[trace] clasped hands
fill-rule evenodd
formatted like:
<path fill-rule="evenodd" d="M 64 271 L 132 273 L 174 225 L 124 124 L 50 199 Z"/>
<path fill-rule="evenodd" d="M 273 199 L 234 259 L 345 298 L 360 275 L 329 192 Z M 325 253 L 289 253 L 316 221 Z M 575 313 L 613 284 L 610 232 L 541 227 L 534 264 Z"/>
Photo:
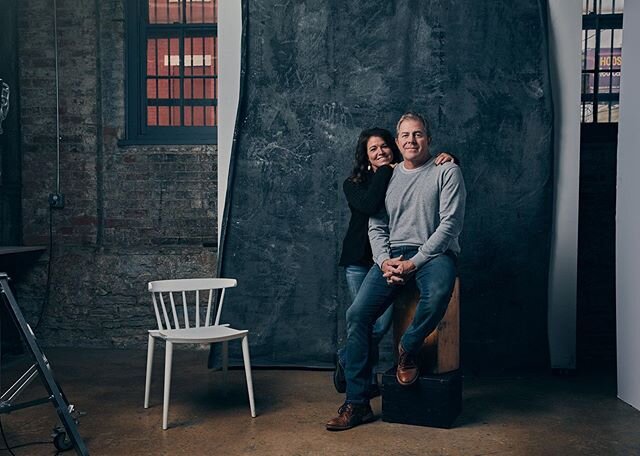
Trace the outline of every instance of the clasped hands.
<path fill-rule="evenodd" d="M 416 271 L 416 266 L 411 260 L 403 260 L 402 254 L 399 257 L 388 259 L 382 262 L 382 268 L 383 275 L 386 279 L 388 284 L 393 285 L 400 285 L 405 283 Z"/>

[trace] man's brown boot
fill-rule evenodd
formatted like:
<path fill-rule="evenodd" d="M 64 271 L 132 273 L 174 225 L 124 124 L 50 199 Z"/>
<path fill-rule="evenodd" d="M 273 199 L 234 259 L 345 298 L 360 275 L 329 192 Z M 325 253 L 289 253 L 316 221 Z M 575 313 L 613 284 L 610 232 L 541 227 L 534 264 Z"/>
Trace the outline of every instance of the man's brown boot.
<path fill-rule="evenodd" d="M 396 377 L 399 384 L 403 386 L 408 386 L 413 384 L 417 380 L 419 373 L 419 368 L 413 356 L 412 356 L 404 350 L 400 343 L 398 347 L 399 351 L 399 358 L 396 373 Z"/>
<path fill-rule="evenodd" d="M 326 429 L 332 431 L 338 431 L 350 429 L 361 424 L 364 424 L 375 420 L 375 417 L 369 404 L 359 404 L 345 403 L 338 410 L 338 416 L 333 418 L 326 423 Z"/>

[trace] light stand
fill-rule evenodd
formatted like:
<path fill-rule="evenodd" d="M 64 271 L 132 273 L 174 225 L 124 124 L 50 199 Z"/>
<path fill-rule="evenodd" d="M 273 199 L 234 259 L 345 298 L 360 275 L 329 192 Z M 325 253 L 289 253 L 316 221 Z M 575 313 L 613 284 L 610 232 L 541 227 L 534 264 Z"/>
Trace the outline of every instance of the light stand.
<path fill-rule="evenodd" d="M 36 362 L 0 397 L 0 414 L 9 413 L 13 411 L 51 402 L 54 406 L 66 433 L 61 430 L 56 432 L 53 444 L 60 450 L 71 449 L 65 442 L 66 436 L 79 456 L 88 456 L 89 452 L 77 430 L 76 421 L 72 415 L 74 407 L 68 403 L 61 389 L 54 378 L 50 363 L 40 348 L 30 327 L 24 317 L 8 284 L 9 277 L 6 273 L 0 272 L 0 300 L 6 302 L 8 311 Z M 42 377 L 43 384 L 50 396 L 16 404 L 12 403 L 19 395 L 35 378 L 39 373 Z"/>

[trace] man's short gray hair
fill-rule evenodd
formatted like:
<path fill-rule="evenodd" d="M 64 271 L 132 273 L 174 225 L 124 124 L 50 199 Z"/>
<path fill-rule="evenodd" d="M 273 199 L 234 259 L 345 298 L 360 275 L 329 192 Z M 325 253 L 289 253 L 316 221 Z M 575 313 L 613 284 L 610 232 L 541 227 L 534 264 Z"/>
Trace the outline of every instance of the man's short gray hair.
<path fill-rule="evenodd" d="M 424 129 L 427 137 L 431 137 L 431 134 L 429 122 L 420 114 L 412 111 L 408 111 L 400 117 L 397 123 L 396 128 L 396 135 L 399 136 L 399 130 L 402 123 L 406 120 L 413 120 L 420 121 L 424 125 Z"/>

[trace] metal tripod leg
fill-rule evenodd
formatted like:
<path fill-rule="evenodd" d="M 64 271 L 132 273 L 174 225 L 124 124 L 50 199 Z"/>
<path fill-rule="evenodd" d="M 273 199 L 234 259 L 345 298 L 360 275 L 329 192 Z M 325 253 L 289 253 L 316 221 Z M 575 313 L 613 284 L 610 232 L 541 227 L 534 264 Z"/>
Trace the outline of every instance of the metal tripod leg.
<path fill-rule="evenodd" d="M 0 403 L 12 403 L 15 398 L 34 380 L 38 373 L 37 369 L 37 365 L 34 364 L 0 397 Z"/>
<path fill-rule="evenodd" d="M 43 383 L 50 396 L 48 399 L 52 402 L 70 440 L 79 456 L 88 456 L 89 452 L 84 442 L 78 432 L 75 421 L 70 413 L 69 406 L 65 399 L 61 390 L 55 380 L 47 359 L 40 348 L 31 329 L 27 323 L 9 287 L 7 273 L 0 273 L 0 294 L 4 295 L 8 304 L 8 309 L 28 347 L 36 362 L 35 367 L 43 378 Z"/>

